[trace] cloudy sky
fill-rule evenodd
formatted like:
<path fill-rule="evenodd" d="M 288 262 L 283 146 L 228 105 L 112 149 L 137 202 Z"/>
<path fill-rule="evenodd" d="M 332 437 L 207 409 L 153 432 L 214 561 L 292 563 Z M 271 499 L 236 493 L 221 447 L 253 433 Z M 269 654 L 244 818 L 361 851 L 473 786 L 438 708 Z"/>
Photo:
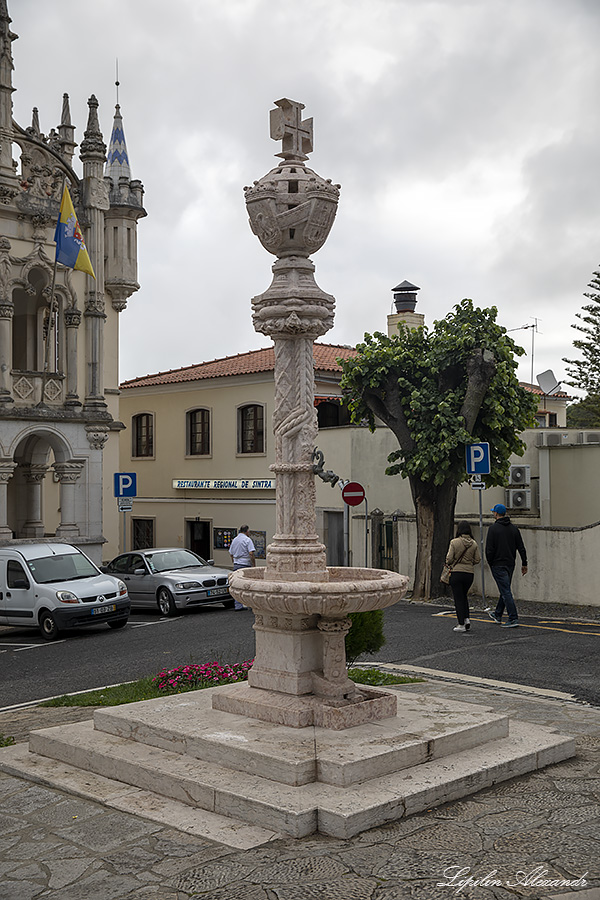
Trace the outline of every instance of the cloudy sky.
<path fill-rule="evenodd" d="M 58 124 L 63 92 L 69 92 L 77 141 L 83 139 L 89 94 L 98 96 L 105 140 L 110 136 L 115 99 L 115 58 L 119 58 L 120 100 L 133 176 L 144 182 L 147 217 L 139 222 L 139 290 L 121 316 L 121 376 L 122 380 L 265 346 L 268 340 L 252 330 L 249 299 L 269 287 L 273 260 L 249 230 L 242 188 L 272 169 L 279 146 L 269 138 L 268 113 L 281 96 L 301 101 L 314 119 L 315 148 L 308 165 L 343 186 L 338 215 L 328 243 L 314 258 L 318 284 L 337 298 L 336 324 L 323 340 L 341 344 L 355 344 L 366 331 L 385 330 L 394 285 L 406 278 L 421 287 L 418 307 L 430 324 L 468 295 L 480 306 L 497 305 L 500 323 L 510 330 L 534 325 L 534 375 L 550 367 L 561 380 L 574 333 L 571 327 L 593 271 L 600 267 L 600 105 L 599 0 L 265 0 L 103 0 L 93 3 L 76 0 L 8 0 L 15 41 L 14 106 L 16 120 L 25 127 L 37 105 L 44 133 Z M 520 362 L 519 378 L 531 380 L 532 328 L 512 334 L 529 352 Z"/>

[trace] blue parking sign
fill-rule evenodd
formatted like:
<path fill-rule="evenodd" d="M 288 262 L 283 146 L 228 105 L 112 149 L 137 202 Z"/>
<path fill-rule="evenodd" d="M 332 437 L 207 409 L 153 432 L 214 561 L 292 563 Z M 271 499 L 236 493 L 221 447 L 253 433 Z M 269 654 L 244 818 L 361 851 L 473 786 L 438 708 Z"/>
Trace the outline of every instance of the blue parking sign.
<path fill-rule="evenodd" d="M 489 443 L 483 442 L 481 443 L 476 443 L 466 446 L 466 470 L 468 475 L 485 475 L 490 474 L 491 469 L 490 464 L 490 454 Z"/>
<path fill-rule="evenodd" d="M 114 473 L 114 497 L 137 497 L 136 473 L 123 473 Z"/>

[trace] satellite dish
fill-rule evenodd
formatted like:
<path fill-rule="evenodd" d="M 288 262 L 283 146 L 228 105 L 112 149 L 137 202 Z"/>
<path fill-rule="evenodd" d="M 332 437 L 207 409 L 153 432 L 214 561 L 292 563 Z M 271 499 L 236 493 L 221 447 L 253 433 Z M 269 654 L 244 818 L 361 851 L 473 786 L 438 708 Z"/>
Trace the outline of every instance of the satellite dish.
<path fill-rule="evenodd" d="M 544 395 L 552 395 L 559 391 L 561 386 L 559 382 L 558 383 L 552 370 L 547 370 L 535 376 L 539 385 Z"/>

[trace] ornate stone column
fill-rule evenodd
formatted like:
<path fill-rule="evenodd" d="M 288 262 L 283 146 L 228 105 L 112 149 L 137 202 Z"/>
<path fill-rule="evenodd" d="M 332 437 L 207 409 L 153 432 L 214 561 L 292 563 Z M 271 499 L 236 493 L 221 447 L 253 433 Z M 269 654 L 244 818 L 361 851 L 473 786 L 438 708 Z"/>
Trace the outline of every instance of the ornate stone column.
<path fill-rule="evenodd" d="M 27 486 L 26 491 L 26 501 L 27 517 L 22 530 L 24 537 L 44 537 L 44 525 L 42 515 L 42 486 L 45 475 L 48 470 L 48 466 L 41 464 L 30 464 L 23 467 L 24 478 Z"/>
<path fill-rule="evenodd" d="M 276 534 L 268 549 L 266 578 L 283 578 L 287 580 L 320 581 L 327 579 L 325 548 L 317 537 L 315 515 L 316 492 L 312 457 L 318 429 L 314 398 L 314 365 L 312 345 L 316 338 L 326 333 L 333 326 L 335 299 L 319 288 L 314 277 L 314 265 L 308 257 L 323 245 L 334 221 L 340 188 L 305 166 L 306 153 L 312 151 L 312 119 L 301 120 L 303 104 L 283 99 L 271 113 L 271 137 L 283 140 L 282 163 L 244 192 L 252 229 L 266 249 L 279 258 L 272 268 L 273 280 L 267 291 L 252 299 L 254 330 L 272 337 L 275 347 L 275 412 L 273 418 L 276 463 L 271 468 L 276 476 Z"/>
<path fill-rule="evenodd" d="M 9 481 L 12 477 L 17 464 L 11 459 L 0 460 L 0 540 L 12 540 L 13 535 L 12 529 L 9 528 L 7 522 L 7 486 Z"/>
<path fill-rule="evenodd" d="M 53 463 L 53 468 L 57 475 L 60 486 L 60 500 L 61 520 L 56 532 L 56 537 L 75 537 L 79 535 L 80 531 L 76 518 L 76 485 L 86 461 L 73 459 L 66 461 Z"/>
<path fill-rule="evenodd" d="M 103 171 L 106 158 L 106 147 L 100 129 L 97 111 L 99 103 L 93 94 L 88 101 L 89 113 L 87 126 L 81 146 L 80 156 L 83 166 L 84 207 L 89 226 L 86 236 L 86 244 L 97 280 L 88 277 L 88 288 L 85 306 L 86 350 L 86 368 L 85 407 L 89 409 L 107 409 L 103 394 L 104 386 L 103 357 L 104 325 L 106 319 L 104 289 L 104 212 L 110 208 L 108 188 L 104 182 Z"/>
<path fill-rule="evenodd" d="M 312 145 L 312 119 L 301 120 L 303 105 L 284 98 L 271 113 L 271 137 L 283 141 L 280 164 L 244 191 L 251 227 L 265 248 L 278 258 L 272 267 L 273 281 L 266 291 L 252 300 L 254 329 L 274 340 L 275 411 L 273 417 L 276 487 L 276 532 L 267 549 L 267 566 L 241 569 L 230 575 L 230 593 L 255 612 L 256 655 L 245 688 L 214 693 L 213 708 L 301 728 L 312 724 L 341 729 L 396 713 L 395 695 L 383 695 L 356 688 L 346 675 L 344 638 L 350 626 L 349 613 L 386 607 L 403 597 L 409 580 L 404 576 L 376 570 L 326 567 L 326 552 L 316 532 L 316 496 L 313 454 L 318 430 L 314 398 L 313 341 L 333 327 L 335 300 L 318 287 L 309 254 L 321 249 L 335 218 L 340 188 L 304 166 Z"/>
<path fill-rule="evenodd" d="M 11 378 L 12 360 L 12 326 L 14 307 L 12 300 L 10 278 L 12 265 L 9 253 L 11 246 L 10 241 L 4 235 L 0 240 L 0 403 L 13 403 Z"/>
<path fill-rule="evenodd" d="M 81 406 L 78 391 L 78 374 L 77 370 L 78 356 L 78 329 L 80 325 L 82 316 L 80 310 L 73 307 L 68 307 L 64 313 L 64 318 L 66 333 L 66 405 L 73 406 Z"/>

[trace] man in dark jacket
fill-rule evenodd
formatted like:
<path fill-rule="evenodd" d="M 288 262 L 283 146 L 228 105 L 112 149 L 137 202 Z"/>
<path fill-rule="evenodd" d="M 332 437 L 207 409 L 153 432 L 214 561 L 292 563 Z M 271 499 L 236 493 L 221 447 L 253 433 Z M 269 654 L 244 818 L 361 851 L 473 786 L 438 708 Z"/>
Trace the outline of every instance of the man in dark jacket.
<path fill-rule="evenodd" d="M 511 589 L 511 581 L 515 566 L 517 551 L 522 561 L 521 571 L 524 576 L 527 571 L 527 556 L 525 547 L 518 527 L 511 523 L 510 519 L 506 514 L 506 507 L 502 504 L 497 504 L 491 509 L 495 520 L 488 530 L 485 553 L 486 558 L 499 591 L 500 595 L 495 611 L 488 610 L 489 616 L 496 622 L 504 627 L 515 627 L 519 625 L 517 610 Z M 507 623 L 501 623 L 502 616 L 505 609 L 509 617 Z"/>

